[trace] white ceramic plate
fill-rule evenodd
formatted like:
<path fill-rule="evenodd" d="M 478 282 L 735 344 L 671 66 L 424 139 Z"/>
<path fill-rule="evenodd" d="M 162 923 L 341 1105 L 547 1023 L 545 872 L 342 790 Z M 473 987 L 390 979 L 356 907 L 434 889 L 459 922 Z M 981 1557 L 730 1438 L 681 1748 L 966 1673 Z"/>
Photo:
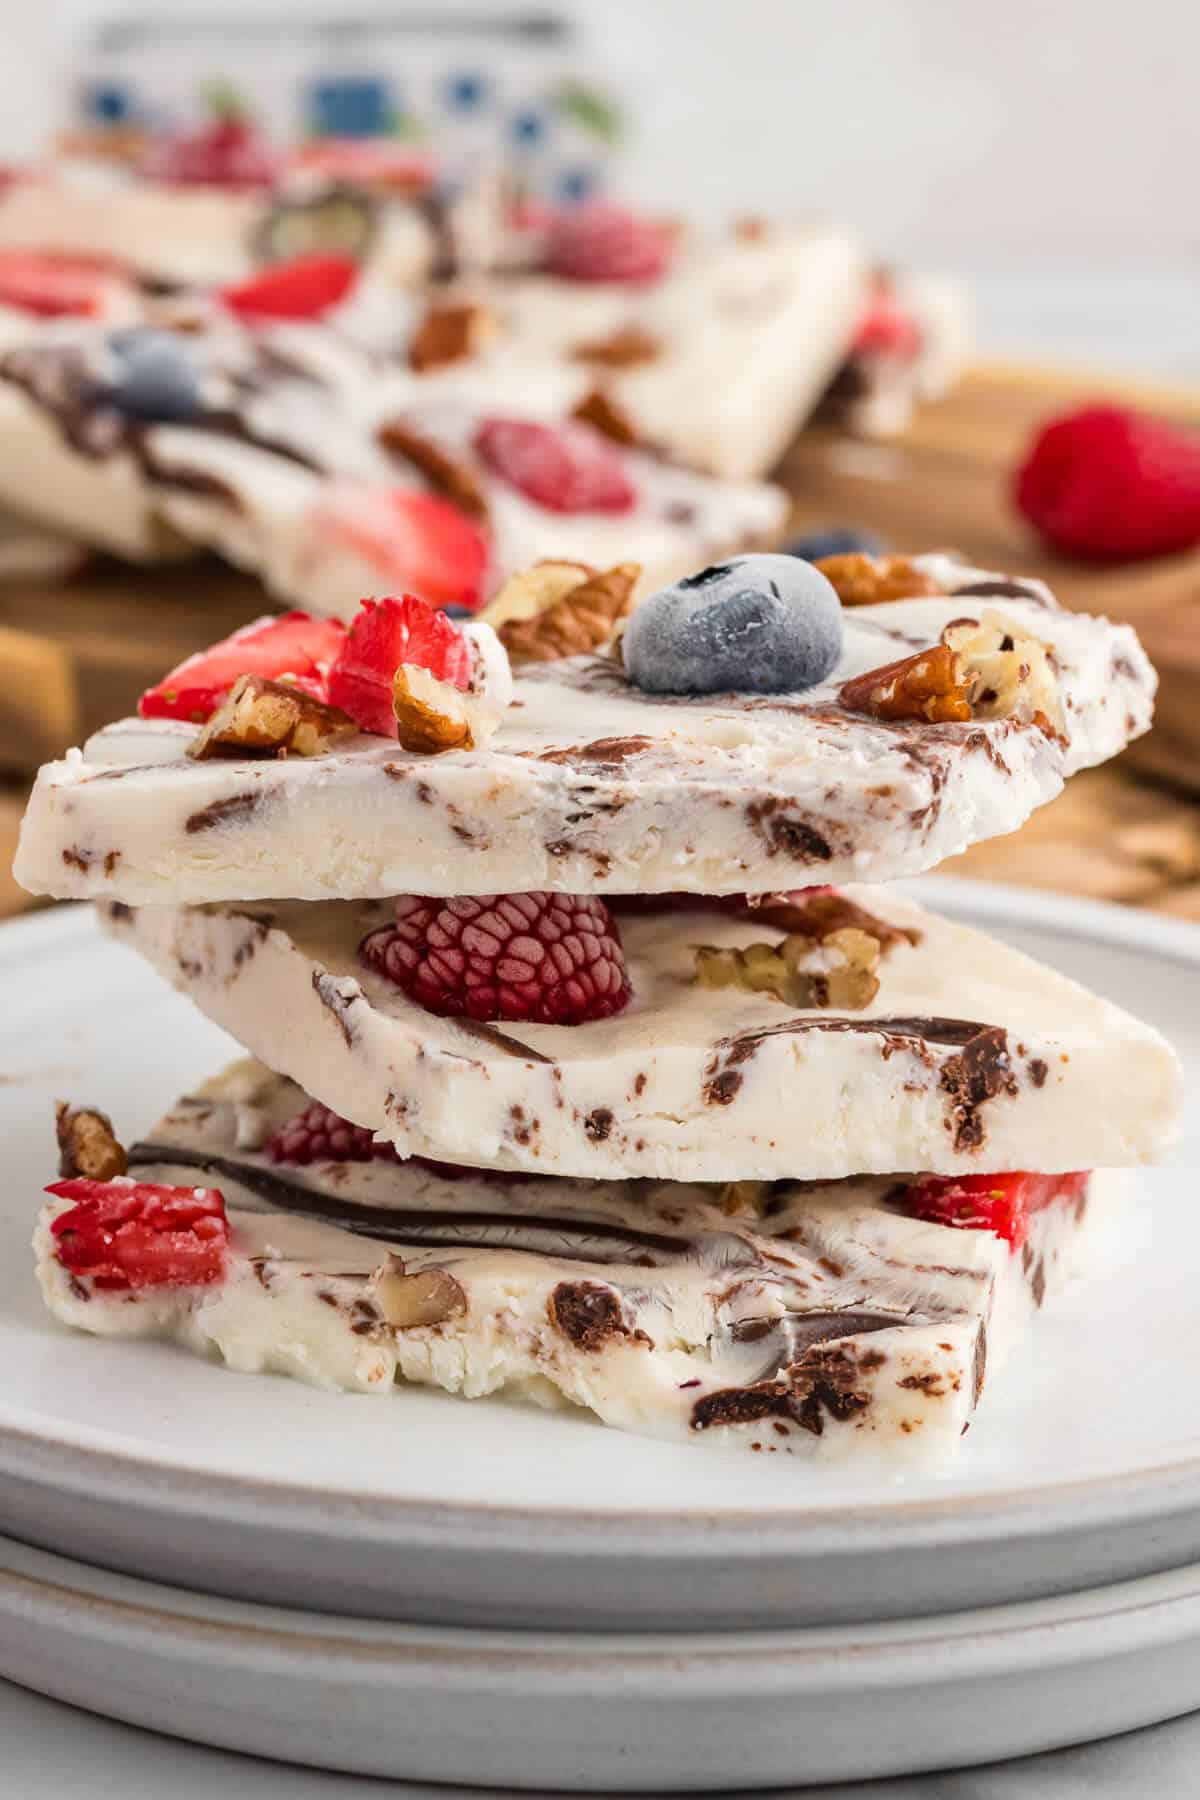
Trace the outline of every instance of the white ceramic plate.
<path fill-rule="evenodd" d="M 566 1791 L 785 1788 L 825 1781 L 967 1765 L 1112 1734 L 1187 1711 L 1200 1695 L 1200 1567 L 1075 1595 L 921 1621 L 804 1631 L 675 1637 L 462 1631 L 365 1621 L 215 1600 L 104 1573 L 0 1539 L 0 1674 L 112 1717 L 214 1745 L 322 1767 L 415 1780 Z"/>
<path fill-rule="evenodd" d="M 1070 1591 L 1200 1561 L 1200 1312 L 1200 1217 L 1192 1170 L 1200 1165 L 1200 1108 L 1173 1168 L 1141 1175 L 1118 1243 L 1091 1283 L 1078 1285 L 1039 1325 L 987 1399 L 953 1472 L 938 1479 L 831 1475 L 708 1448 L 667 1446 L 610 1432 L 586 1419 L 403 1389 L 386 1398 L 331 1396 L 276 1378 L 235 1375 L 164 1346 L 104 1342 L 64 1332 L 43 1315 L 26 1246 L 41 1186 L 51 1171 L 50 1101 L 57 1093 L 106 1106 L 126 1133 L 144 1128 L 182 1088 L 220 1065 L 232 1046 L 129 954 L 98 939 L 86 911 L 59 910 L 0 931 L 0 974 L 8 1006 L 0 1023 L 0 1107 L 9 1162 L 0 1237 L 0 1530 L 88 1561 L 207 1591 L 380 1617 L 554 1629 L 714 1629 L 877 1621 Z M 1014 891 L 928 881 L 922 897 L 989 927 L 1153 1019 L 1176 1040 L 1200 1088 L 1200 931 L 1139 914 Z"/>

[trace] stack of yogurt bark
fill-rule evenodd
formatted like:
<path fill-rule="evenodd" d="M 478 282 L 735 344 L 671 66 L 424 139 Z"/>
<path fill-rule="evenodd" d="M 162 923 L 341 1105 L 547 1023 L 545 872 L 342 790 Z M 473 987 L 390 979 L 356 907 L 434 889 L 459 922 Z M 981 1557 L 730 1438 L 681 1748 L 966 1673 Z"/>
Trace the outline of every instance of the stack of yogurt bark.
<path fill-rule="evenodd" d="M 698 571 L 631 607 L 637 568 L 543 561 L 510 580 L 482 617 L 460 625 L 411 596 L 366 603 L 351 626 L 301 615 L 259 623 L 168 674 L 128 719 L 41 772 L 24 824 L 16 874 L 35 893 L 95 900 L 104 930 L 139 954 L 249 1051 L 130 1143 L 88 1106 L 59 1108 L 60 1173 L 36 1229 L 37 1264 L 48 1307 L 63 1323 L 103 1336 L 170 1339 L 238 1370 L 289 1374 L 334 1390 L 383 1394 L 403 1430 L 402 1382 L 585 1408 L 624 1430 L 810 1459 L 946 1460 L 1012 1344 L 1092 1252 L 1119 1168 L 1155 1159 L 1174 1131 L 1180 1082 L 1173 1051 L 1149 1026 L 983 934 L 937 917 L 887 884 L 1019 823 L 1078 769 L 1108 758 L 1149 725 L 1155 679 L 1131 629 L 1059 609 L 1045 585 L 970 568 L 942 554 L 906 558 L 749 556 Z"/>

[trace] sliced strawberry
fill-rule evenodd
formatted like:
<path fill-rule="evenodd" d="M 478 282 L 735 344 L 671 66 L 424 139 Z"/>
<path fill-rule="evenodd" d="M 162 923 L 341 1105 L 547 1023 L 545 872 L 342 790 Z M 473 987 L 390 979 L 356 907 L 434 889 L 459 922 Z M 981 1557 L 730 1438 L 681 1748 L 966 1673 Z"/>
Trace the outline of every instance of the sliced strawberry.
<path fill-rule="evenodd" d="M 113 290 L 113 272 L 110 265 L 98 258 L 12 250 L 0 251 L 0 304 L 42 317 L 78 316 L 95 317 L 102 313 Z"/>
<path fill-rule="evenodd" d="M 357 281 L 359 264 L 347 256 L 313 254 L 274 265 L 240 283 L 221 289 L 219 297 L 227 309 L 245 321 L 311 319 L 320 317 L 347 298 Z"/>
<path fill-rule="evenodd" d="M 859 322 L 851 347 L 853 353 L 874 353 L 890 355 L 907 361 L 913 359 L 920 352 L 923 334 L 917 321 L 888 288 L 879 287 L 869 302 Z"/>
<path fill-rule="evenodd" d="M 229 1231 L 223 1196 L 215 1189 L 159 1185 L 120 1178 L 105 1182 L 76 1177 L 51 1184 L 46 1192 L 75 1204 L 52 1220 L 50 1229 L 57 1242 L 57 1258 L 71 1273 L 88 1278 L 98 1288 L 119 1289 L 211 1285 L 224 1277 Z"/>
<path fill-rule="evenodd" d="M 138 709 L 141 716 L 179 718 L 203 724 L 241 674 L 253 674 L 276 680 L 288 679 L 320 699 L 327 699 L 326 675 L 343 644 L 346 628 L 339 620 L 315 618 L 296 610 L 277 618 L 265 616 L 247 625 L 222 642 L 188 658 L 140 698 Z"/>
<path fill-rule="evenodd" d="M 398 734 L 393 704 L 393 687 L 396 670 L 403 664 L 422 666 L 463 692 L 469 685 L 472 670 L 471 653 L 466 639 L 446 615 L 412 594 L 365 601 L 349 629 L 329 677 L 329 700 L 356 720 L 364 731 L 395 738 Z"/>
<path fill-rule="evenodd" d="M 475 436 L 475 450 L 494 473 L 541 506 L 559 513 L 604 512 L 621 514 L 632 509 L 638 497 L 618 452 L 590 428 L 578 423 L 547 424 L 512 418 L 493 417 L 483 421 Z"/>
<path fill-rule="evenodd" d="M 321 502 L 313 521 L 318 532 L 327 531 L 345 543 L 373 567 L 381 585 L 414 593 L 434 606 L 462 606 L 474 611 L 482 602 L 489 557 L 488 544 L 480 529 L 455 506 L 438 495 L 411 489 L 381 490 L 346 489 Z"/>
<path fill-rule="evenodd" d="M 909 1187 L 900 1203 L 913 1217 L 954 1227 L 992 1231 L 1017 1250 L 1026 1240 L 1029 1215 L 1059 1201 L 1075 1201 L 1086 1189 L 1089 1173 L 1042 1174 L 1018 1171 L 997 1174 L 950 1177 L 924 1176 Z"/>
<path fill-rule="evenodd" d="M 272 185 L 278 176 L 279 162 L 246 119 L 228 115 L 195 132 L 181 134 L 155 145 L 143 171 L 149 178 L 179 185 L 199 185 L 245 189 Z"/>

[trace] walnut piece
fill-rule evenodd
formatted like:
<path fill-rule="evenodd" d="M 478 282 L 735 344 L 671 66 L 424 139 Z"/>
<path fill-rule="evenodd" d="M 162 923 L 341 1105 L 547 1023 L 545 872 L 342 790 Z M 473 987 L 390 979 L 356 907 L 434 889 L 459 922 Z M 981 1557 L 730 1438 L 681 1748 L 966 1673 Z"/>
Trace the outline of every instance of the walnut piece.
<path fill-rule="evenodd" d="M 596 650 L 611 641 L 621 620 L 630 612 L 642 568 L 637 563 L 624 563 L 604 571 L 592 571 L 569 582 L 565 574 L 539 578 L 537 566 L 527 574 L 534 577 L 538 594 L 553 595 L 535 612 L 519 617 L 510 612 L 498 625 L 498 634 L 513 663 L 556 660 Z M 512 582 L 503 589 L 492 606 L 506 602 Z M 491 606 L 481 615 L 486 622 L 495 622 Z M 548 565 L 555 570 L 571 569 L 572 565 Z"/>
<path fill-rule="evenodd" d="M 628 448 L 638 444 L 638 432 L 632 421 L 602 389 L 594 388 L 572 409 L 572 417 L 586 424 L 620 446 Z"/>
<path fill-rule="evenodd" d="M 281 757 L 290 754 L 306 756 L 322 755 L 360 730 L 350 716 L 288 683 L 245 674 L 240 677 L 194 741 L 188 747 L 188 755 L 197 760 L 231 757 Z"/>
<path fill-rule="evenodd" d="M 455 304 L 431 305 L 413 335 L 408 348 L 408 363 L 416 373 L 443 366 L 476 354 L 496 332 L 497 322 L 490 310 L 478 303 L 466 302 Z"/>
<path fill-rule="evenodd" d="M 115 1136 L 110 1118 L 97 1110 L 83 1108 L 73 1109 L 64 1101 L 56 1103 L 56 1132 L 60 1155 L 59 1173 L 62 1178 L 84 1177 L 100 1181 L 107 1181 L 127 1173 L 126 1152 Z"/>
<path fill-rule="evenodd" d="M 396 1330 L 407 1330 L 438 1325 L 467 1311 L 467 1298 L 459 1282 L 444 1269 L 430 1267 L 408 1274 L 401 1258 L 390 1252 L 386 1260 L 371 1278 L 373 1296 L 386 1322 Z"/>
<path fill-rule="evenodd" d="M 618 328 L 605 338 L 579 343 L 570 353 L 574 360 L 616 368 L 625 368 L 638 366 L 657 360 L 663 347 L 657 339 L 637 325 L 630 323 Z"/>
<path fill-rule="evenodd" d="M 952 622 L 942 633 L 943 642 L 960 656 L 972 684 L 971 713 L 977 719 L 1014 719 L 1023 724 L 1036 723 L 1040 714 L 1051 727 L 1051 735 L 1063 736 L 1065 720 L 1049 646 L 1026 633 L 1021 624 L 995 609 L 986 609 L 978 621 L 969 618 Z"/>
<path fill-rule="evenodd" d="M 921 941 L 922 933 L 916 928 L 899 926 L 879 917 L 837 890 L 824 893 L 782 893 L 746 896 L 747 915 L 782 931 L 805 936 L 820 942 L 839 929 L 852 928 L 865 932 L 877 940 L 883 955 L 904 942 L 916 947 Z"/>
<path fill-rule="evenodd" d="M 901 555 L 874 557 L 860 553 L 847 553 L 819 559 L 815 565 L 833 585 L 843 605 L 849 607 L 893 601 L 912 597 L 941 595 L 945 591 L 933 577 L 917 568 L 909 558 Z"/>
<path fill-rule="evenodd" d="M 598 573 L 593 565 L 581 562 L 545 559 L 508 578 L 489 604 L 475 616 L 498 631 L 511 621 L 532 619 L 566 596 L 571 590 Z"/>
<path fill-rule="evenodd" d="M 832 932 L 815 946 L 809 937 L 789 934 L 777 943 L 757 942 L 745 947 L 727 948 L 696 946 L 694 978 L 700 986 L 710 988 L 738 987 L 745 991 L 765 993 L 793 1007 L 862 1009 L 874 998 L 880 986 L 876 972 L 881 954 L 879 940 L 853 927 Z"/>
<path fill-rule="evenodd" d="M 840 690 L 839 699 L 844 707 L 887 721 L 924 720 L 932 723 L 965 722 L 971 720 L 970 683 L 960 656 L 948 645 L 940 644 L 849 680 Z"/>
<path fill-rule="evenodd" d="M 488 514 L 487 498 L 482 483 L 468 462 L 459 460 L 401 418 L 393 418 L 378 428 L 377 440 L 383 449 L 406 460 L 423 475 L 434 489 L 476 520 L 485 521 Z"/>

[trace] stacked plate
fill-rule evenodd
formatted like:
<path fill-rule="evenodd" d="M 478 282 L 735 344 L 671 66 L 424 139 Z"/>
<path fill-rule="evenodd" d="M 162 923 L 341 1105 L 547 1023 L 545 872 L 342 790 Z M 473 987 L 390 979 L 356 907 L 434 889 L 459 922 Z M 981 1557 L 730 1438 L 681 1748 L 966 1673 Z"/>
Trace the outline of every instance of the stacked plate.
<path fill-rule="evenodd" d="M 42 1314 L 28 1274 L 28 1203 L 44 1179 L 44 1149 L 26 1122 L 62 1088 L 80 1086 L 114 1111 L 163 1108 L 229 1047 L 181 998 L 164 1002 L 151 974 L 97 937 L 87 914 L 70 910 L 5 928 L 2 1106 L 11 1158 L 0 1331 L 7 1374 L 0 1406 L 0 1674 L 67 1701 L 180 1736 L 325 1767 L 447 1781 L 571 1788 L 749 1787 L 964 1764 L 1117 1732 L 1200 1704 L 1200 1445 L 1193 1405 L 1200 1239 L 1187 1164 L 1200 1150 L 1195 1114 L 1177 1167 L 1140 1175 L 1087 1284 L 1070 1289 L 985 1400 L 951 1473 L 932 1477 L 834 1476 L 802 1482 L 780 1458 L 747 1476 L 745 1461 L 607 1433 L 582 1418 L 407 1392 L 401 1420 L 381 1427 L 374 1400 L 330 1395 L 262 1376 L 236 1380 L 164 1346 L 99 1342 L 57 1331 Z M 922 900 L 999 935 L 1140 1010 L 1174 1040 L 1193 1088 L 1200 1061 L 1194 994 L 1200 955 L 1189 927 L 1046 897 L 924 882 Z"/>

